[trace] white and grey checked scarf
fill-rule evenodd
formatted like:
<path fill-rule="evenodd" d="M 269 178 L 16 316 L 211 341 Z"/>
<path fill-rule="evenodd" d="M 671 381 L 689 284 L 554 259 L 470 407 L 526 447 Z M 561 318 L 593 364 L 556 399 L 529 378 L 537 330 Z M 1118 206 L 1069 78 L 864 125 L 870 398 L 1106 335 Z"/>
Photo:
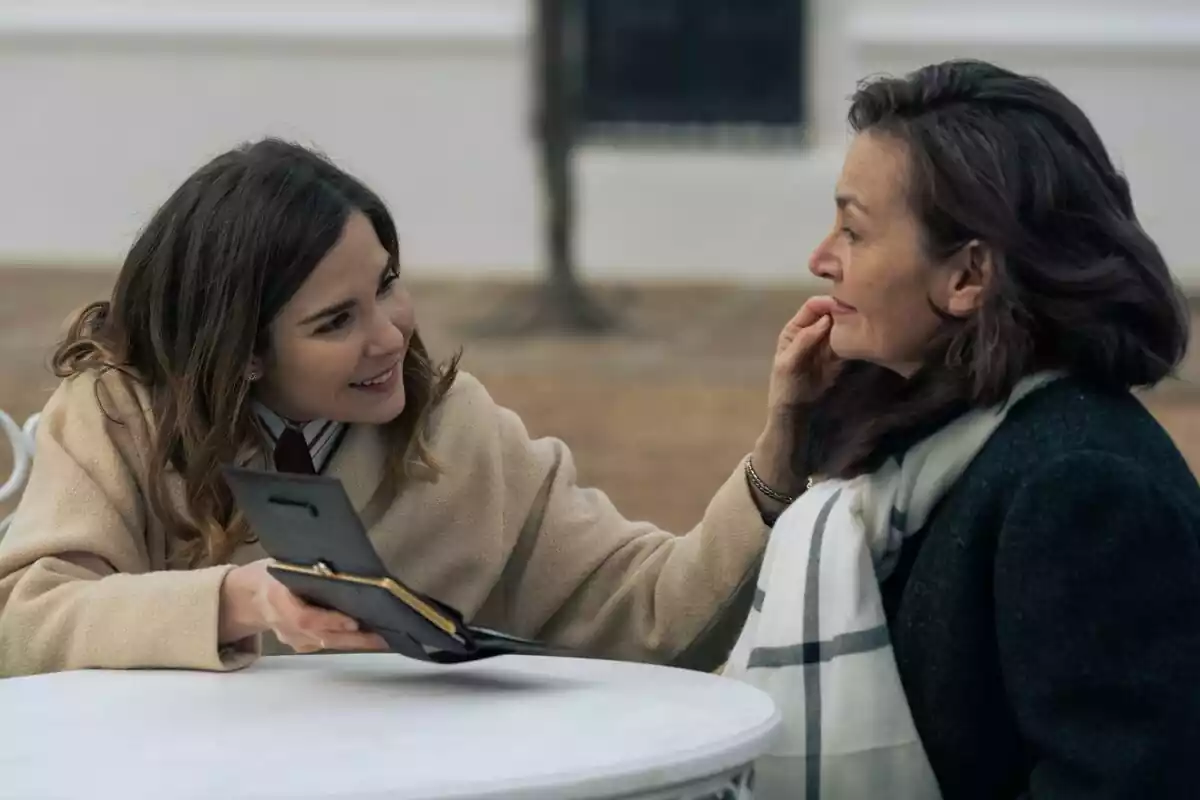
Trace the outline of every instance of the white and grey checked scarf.
<path fill-rule="evenodd" d="M 756 686 L 772 696 L 783 718 L 783 730 L 770 751 L 756 765 L 755 796 L 757 800 L 842 800 L 885 797 L 891 800 L 936 800 L 941 794 L 913 721 L 894 660 L 879 585 L 893 570 L 904 539 L 922 527 L 930 512 L 958 478 L 1018 400 L 1058 376 L 1049 372 L 1027 377 L 999 407 L 968 412 L 873 473 L 848 480 L 827 480 L 815 484 L 779 517 L 767 547 L 753 609 L 722 673 Z"/>

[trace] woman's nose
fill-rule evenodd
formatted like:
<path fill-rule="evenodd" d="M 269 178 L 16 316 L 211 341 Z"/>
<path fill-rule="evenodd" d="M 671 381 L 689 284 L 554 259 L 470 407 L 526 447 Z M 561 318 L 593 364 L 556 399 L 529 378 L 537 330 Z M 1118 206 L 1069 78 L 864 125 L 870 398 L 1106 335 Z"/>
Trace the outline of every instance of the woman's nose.
<path fill-rule="evenodd" d="M 836 280 L 838 271 L 838 261 L 836 256 L 832 251 L 832 237 L 826 237 L 811 254 L 809 260 L 809 270 L 814 276 L 828 280 Z"/>
<path fill-rule="evenodd" d="M 402 351 L 407 343 L 407 334 L 385 314 L 378 314 L 371 336 L 368 342 L 367 354 L 371 356 L 385 355 Z"/>

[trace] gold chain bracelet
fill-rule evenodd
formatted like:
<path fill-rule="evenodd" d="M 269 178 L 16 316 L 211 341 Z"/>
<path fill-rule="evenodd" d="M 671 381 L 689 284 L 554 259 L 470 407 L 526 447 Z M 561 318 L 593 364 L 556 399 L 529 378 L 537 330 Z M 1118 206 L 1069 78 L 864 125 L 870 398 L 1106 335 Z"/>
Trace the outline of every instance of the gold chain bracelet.
<path fill-rule="evenodd" d="M 767 485 L 760 477 L 754 468 L 751 458 L 747 458 L 745 467 L 746 477 L 752 486 L 765 496 L 785 505 L 789 505 L 796 501 L 797 496 L 791 496 L 778 491 Z M 806 481 L 806 490 L 812 488 L 813 480 L 811 476 Z"/>

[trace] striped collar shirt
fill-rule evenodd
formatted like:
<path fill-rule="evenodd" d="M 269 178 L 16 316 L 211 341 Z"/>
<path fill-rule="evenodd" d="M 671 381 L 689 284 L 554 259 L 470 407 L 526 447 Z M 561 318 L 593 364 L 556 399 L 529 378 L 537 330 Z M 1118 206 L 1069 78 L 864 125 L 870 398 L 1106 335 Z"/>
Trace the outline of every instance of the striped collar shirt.
<path fill-rule="evenodd" d="M 304 423 L 296 423 L 285 419 L 260 403 L 255 402 L 254 410 L 267 436 L 268 453 L 268 463 L 273 463 L 273 450 L 275 442 L 286 427 L 298 429 L 302 432 L 307 443 L 314 468 L 319 473 L 323 472 L 339 443 L 346 427 L 344 423 L 327 420 L 315 420 Z"/>

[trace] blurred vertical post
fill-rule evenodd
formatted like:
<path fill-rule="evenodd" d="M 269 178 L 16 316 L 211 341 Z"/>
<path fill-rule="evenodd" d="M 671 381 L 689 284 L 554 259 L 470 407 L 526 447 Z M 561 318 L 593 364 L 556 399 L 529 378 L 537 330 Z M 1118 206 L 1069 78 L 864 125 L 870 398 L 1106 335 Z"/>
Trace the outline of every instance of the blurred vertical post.
<path fill-rule="evenodd" d="M 530 0 L 533 9 L 531 39 L 532 132 L 536 143 L 541 202 L 541 250 L 545 271 L 544 281 L 532 298 L 532 307 L 524 314 L 505 309 L 494 323 L 484 325 L 491 332 L 523 333 L 541 331 L 572 333 L 600 333 L 614 328 L 616 319 L 585 289 L 577 273 L 575 253 L 575 208 L 574 155 L 580 126 L 579 19 L 581 0 Z"/>
<path fill-rule="evenodd" d="M 612 327 L 612 319 L 587 292 L 578 277 L 575 256 L 575 209 L 574 156 L 580 121 L 579 40 L 579 0 L 533 0 L 535 8 L 533 37 L 534 125 L 542 190 L 543 257 L 547 260 L 548 273 L 542 300 L 543 312 L 551 325 L 577 331 L 596 332 Z"/>

